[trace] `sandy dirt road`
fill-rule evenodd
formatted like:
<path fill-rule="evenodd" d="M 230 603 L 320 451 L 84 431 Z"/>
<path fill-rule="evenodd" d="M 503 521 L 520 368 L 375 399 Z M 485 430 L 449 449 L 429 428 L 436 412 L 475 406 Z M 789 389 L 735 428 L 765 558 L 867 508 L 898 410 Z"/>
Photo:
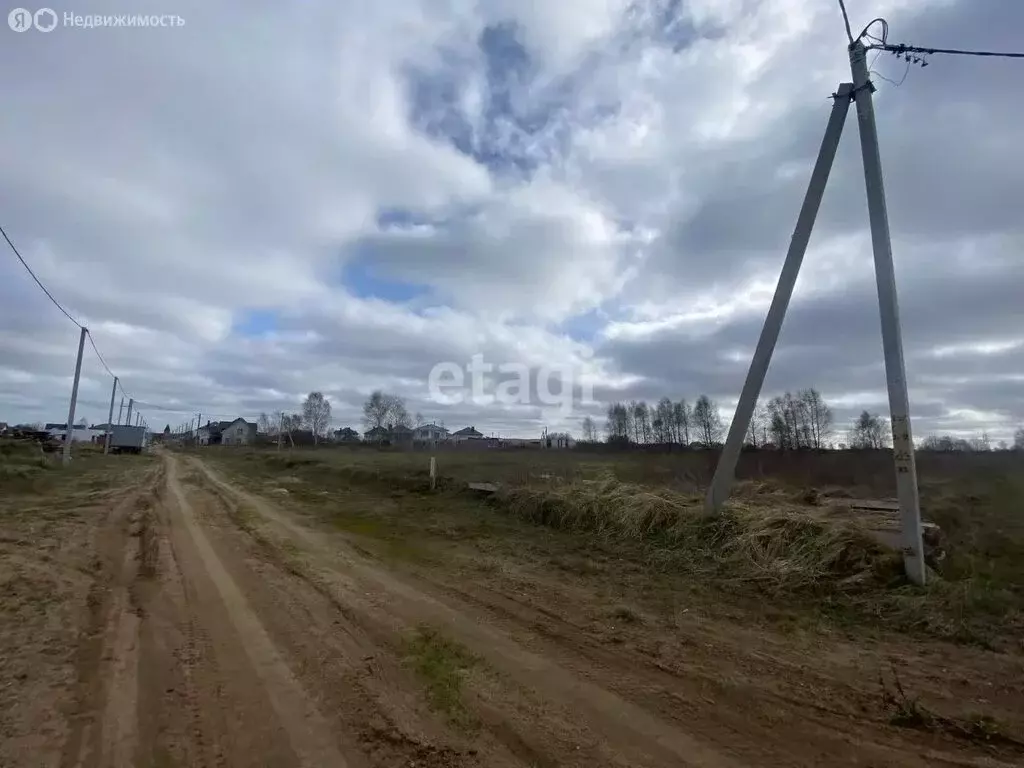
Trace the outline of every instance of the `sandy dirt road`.
<path fill-rule="evenodd" d="M 554 611 L 516 594 L 445 578 L 412 577 L 373 558 L 338 533 L 309 524 L 270 500 L 233 485 L 195 458 L 164 453 L 133 490 L 112 506 L 96 540 L 101 574 L 89 592 L 86 624 L 79 636 L 60 747 L 17 754 L 17 765 L 104 766 L 597 766 L 926 765 L 998 766 L 1013 764 L 979 751 L 893 729 L 880 729 L 832 707 L 815 706 L 813 687 L 804 702 L 769 693 L 753 699 L 745 689 L 724 687 L 704 672 L 717 658 L 700 648 L 673 664 L 657 664 L 589 642 L 572 622 L 570 610 Z M 477 658 L 458 688 L 465 709 L 458 718 L 433 706 L 409 660 L 409 635 L 427 624 Z"/>

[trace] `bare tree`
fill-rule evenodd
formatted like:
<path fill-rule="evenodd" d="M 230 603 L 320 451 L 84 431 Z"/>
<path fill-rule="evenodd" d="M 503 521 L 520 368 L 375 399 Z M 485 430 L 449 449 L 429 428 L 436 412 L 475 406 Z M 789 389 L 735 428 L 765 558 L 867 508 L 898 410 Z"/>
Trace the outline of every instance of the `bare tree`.
<path fill-rule="evenodd" d="M 422 413 L 417 411 L 413 417 L 414 427 L 420 427 L 426 423 Z"/>
<path fill-rule="evenodd" d="M 687 447 L 690 443 L 690 431 L 693 424 L 693 411 L 684 398 L 673 405 L 673 423 L 675 431 L 675 437 L 676 441 Z"/>
<path fill-rule="evenodd" d="M 745 439 L 746 443 L 755 449 L 764 447 L 767 442 L 767 435 L 769 419 L 767 412 L 764 406 L 758 403 L 753 410 Z"/>
<path fill-rule="evenodd" d="M 321 392 L 316 391 L 309 393 L 303 404 L 303 420 L 313 434 L 314 444 L 318 444 L 320 436 L 325 434 L 330 423 L 331 407 L 329 402 Z"/>
<path fill-rule="evenodd" d="M 301 430 L 303 419 L 302 414 L 290 414 L 282 413 L 280 417 L 280 428 L 282 432 L 288 436 L 290 445 L 294 447 L 293 431 Z"/>
<path fill-rule="evenodd" d="M 810 447 L 817 449 L 823 449 L 832 432 L 833 416 L 831 409 L 823 399 L 817 389 L 811 388 L 799 393 L 803 414 L 807 422 Z"/>
<path fill-rule="evenodd" d="M 876 449 L 886 447 L 887 440 L 884 422 L 880 416 L 872 414 L 865 410 L 860 415 L 855 422 L 850 432 L 849 439 L 852 448 L 867 448 Z"/>
<path fill-rule="evenodd" d="M 657 404 L 654 410 L 652 422 L 652 427 L 655 441 L 659 443 L 668 443 L 675 442 L 674 417 L 674 407 L 672 401 L 668 398 L 664 396 Z"/>
<path fill-rule="evenodd" d="M 634 430 L 637 437 L 637 443 L 641 442 L 645 444 L 650 442 L 651 435 L 650 412 L 646 401 L 635 402 L 633 407 L 634 425 Z"/>
<path fill-rule="evenodd" d="M 632 424 L 629 407 L 623 403 L 615 402 L 608 406 L 605 430 L 608 442 L 629 442 L 632 437 Z"/>
<path fill-rule="evenodd" d="M 363 421 L 366 431 L 377 429 L 391 429 L 410 426 L 410 418 L 404 400 L 399 396 L 376 390 L 370 396 L 363 406 Z"/>
<path fill-rule="evenodd" d="M 597 426 L 593 418 L 589 416 L 585 416 L 582 422 L 582 440 L 585 442 L 598 442 L 598 431 Z"/>
<path fill-rule="evenodd" d="M 693 409 L 693 420 L 700 440 L 705 447 L 711 447 L 720 440 L 723 428 L 717 406 L 708 396 L 702 394 L 697 400 Z"/>
<path fill-rule="evenodd" d="M 1014 431 L 1014 441 L 1013 446 L 1014 450 L 1024 451 L 1024 427 L 1021 427 Z"/>
<path fill-rule="evenodd" d="M 261 412 L 257 420 L 257 432 L 263 434 L 268 435 L 272 434 L 276 427 L 271 421 L 267 413 Z"/>

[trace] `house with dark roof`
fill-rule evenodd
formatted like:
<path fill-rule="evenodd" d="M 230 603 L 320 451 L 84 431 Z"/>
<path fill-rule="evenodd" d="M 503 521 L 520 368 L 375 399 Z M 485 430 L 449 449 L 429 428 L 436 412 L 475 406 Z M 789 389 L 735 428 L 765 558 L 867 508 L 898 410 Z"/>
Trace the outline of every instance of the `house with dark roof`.
<path fill-rule="evenodd" d="M 393 445 L 408 445 L 413 443 L 413 429 L 400 425 L 395 427 L 375 427 L 367 431 L 364 435 L 364 442 L 387 443 Z"/>
<path fill-rule="evenodd" d="M 352 428 L 346 427 L 342 429 L 335 430 L 333 434 L 334 440 L 338 442 L 358 442 L 360 439 L 360 433 Z"/>
<path fill-rule="evenodd" d="M 475 426 L 470 426 L 453 432 L 450 439 L 456 444 L 471 441 L 484 439 L 484 435 L 475 429 Z"/>
<path fill-rule="evenodd" d="M 449 436 L 449 431 L 442 426 L 431 423 L 418 426 L 413 431 L 412 439 L 415 444 L 422 445 L 435 445 L 447 440 Z"/>
<path fill-rule="evenodd" d="M 257 432 L 257 423 L 249 422 L 242 418 L 238 418 L 232 421 L 207 422 L 205 426 L 199 428 L 197 432 L 198 440 L 200 445 L 249 445 L 255 443 Z"/>

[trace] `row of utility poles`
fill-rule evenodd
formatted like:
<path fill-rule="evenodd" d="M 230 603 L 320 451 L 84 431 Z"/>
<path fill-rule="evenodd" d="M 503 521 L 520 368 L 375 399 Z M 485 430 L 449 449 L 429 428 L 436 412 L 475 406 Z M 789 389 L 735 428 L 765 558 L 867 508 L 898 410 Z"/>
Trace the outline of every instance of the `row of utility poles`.
<path fill-rule="evenodd" d="M 74 431 L 74 423 L 85 342 L 89 332 L 87 327 L 80 325 L 80 337 L 77 354 L 68 416 L 65 431 L 65 436 L 62 454 L 62 460 L 64 464 L 70 463 Z M 107 422 L 105 428 L 104 453 L 109 454 L 112 436 L 113 416 L 113 408 L 119 381 L 118 377 L 114 376 Z M 128 410 L 123 424 L 121 419 L 124 406 L 124 397 L 122 397 L 121 406 L 118 415 L 118 426 L 125 425 L 131 425 L 134 400 L 129 397 Z M 139 427 L 148 428 L 148 424 L 140 413 L 135 411 L 135 426 Z"/>
<path fill-rule="evenodd" d="M 179 440 L 198 440 L 198 431 L 201 425 L 201 411 L 186 422 L 181 424 L 172 431 L 172 435 Z"/>

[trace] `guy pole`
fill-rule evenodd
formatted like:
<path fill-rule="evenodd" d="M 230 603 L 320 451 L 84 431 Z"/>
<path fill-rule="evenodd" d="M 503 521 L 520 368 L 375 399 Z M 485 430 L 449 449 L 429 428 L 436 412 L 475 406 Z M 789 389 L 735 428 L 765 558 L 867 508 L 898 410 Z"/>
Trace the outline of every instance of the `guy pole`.
<path fill-rule="evenodd" d="M 70 462 L 71 454 L 71 445 L 73 438 L 73 428 L 77 398 L 82 363 L 85 339 L 88 331 L 85 327 L 81 327 L 80 339 L 77 356 L 68 416 L 66 427 L 65 438 L 62 460 L 65 465 Z"/>
<path fill-rule="evenodd" d="M 118 381 L 118 377 L 114 376 L 112 391 L 111 395 L 105 439 L 104 454 L 109 454 L 112 435 L 112 423 L 114 402 L 116 395 Z"/>

